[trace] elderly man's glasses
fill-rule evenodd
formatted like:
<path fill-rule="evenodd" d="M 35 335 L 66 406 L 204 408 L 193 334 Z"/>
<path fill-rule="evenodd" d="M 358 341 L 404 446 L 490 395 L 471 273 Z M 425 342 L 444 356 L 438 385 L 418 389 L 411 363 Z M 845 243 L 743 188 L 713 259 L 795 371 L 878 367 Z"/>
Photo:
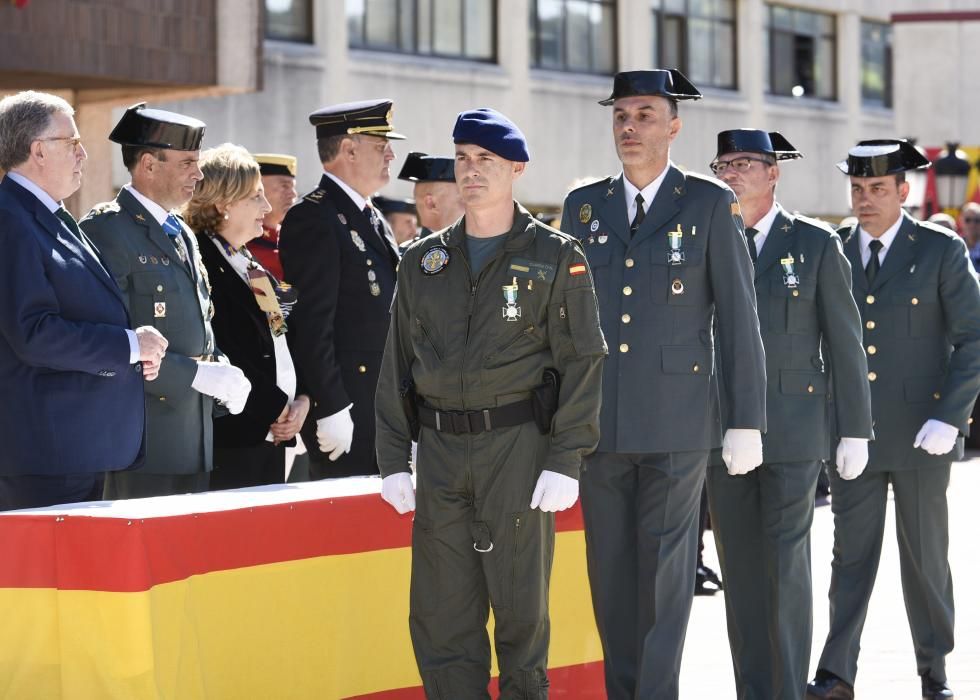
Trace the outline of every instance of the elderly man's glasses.
<path fill-rule="evenodd" d="M 721 175 L 731 166 L 735 172 L 743 173 L 749 170 L 753 162 L 759 162 L 768 166 L 773 164 L 771 162 L 761 158 L 741 157 L 726 161 L 715 161 L 709 165 L 710 168 L 715 175 Z"/>
<path fill-rule="evenodd" d="M 37 139 L 39 141 L 45 142 L 48 141 L 67 141 L 72 149 L 77 149 L 81 145 L 82 139 L 80 136 L 65 136 L 61 137 L 49 137 Z"/>

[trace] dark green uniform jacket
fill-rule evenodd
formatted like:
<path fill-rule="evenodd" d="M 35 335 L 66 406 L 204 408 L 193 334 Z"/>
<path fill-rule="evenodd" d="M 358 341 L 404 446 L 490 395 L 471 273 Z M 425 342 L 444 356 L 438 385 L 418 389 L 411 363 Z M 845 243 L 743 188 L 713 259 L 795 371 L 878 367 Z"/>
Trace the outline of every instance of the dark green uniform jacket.
<path fill-rule="evenodd" d="M 582 242 L 594 276 L 603 330 L 612 352 L 604 367 L 600 452 L 657 453 L 705 450 L 721 445 L 718 390 L 711 379 L 715 362 L 719 363 L 728 389 L 722 393 L 731 427 L 765 430 L 765 363 L 752 283 L 752 269 L 735 194 L 718 181 L 670 167 L 635 237 L 631 240 L 621 177 L 611 177 L 572 191 L 565 200 L 561 228 Z M 680 231 L 681 262 L 671 264 L 671 232 Z M 717 318 L 718 338 L 712 336 L 713 319 Z"/>
<path fill-rule="evenodd" d="M 471 410 L 502 406 L 529 398 L 532 387 L 541 383 L 544 368 L 556 368 L 561 376 L 561 388 L 548 456 L 541 468 L 577 478 L 582 456 L 593 450 L 597 442 L 602 358 L 607 350 L 599 325 L 591 275 L 579 245 L 569 237 L 533 219 L 526 210 L 516 204 L 514 224 L 497 255 L 488 262 L 477 279 L 472 278 L 465 253 L 465 217 L 451 227 L 420 240 L 407 251 L 400 264 L 398 284 L 377 394 L 377 452 L 382 476 L 406 470 L 411 439 L 399 398 L 401 380 L 413 377 L 420 397 L 436 409 Z M 509 304 L 502 289 L 516 282 L 516 299 Z"/>
<path fill-rule="evenodd" d="M 935 419 L 959 428 L 962 435 L 968 434 L 971 411 L 980 386 L 980 293 L 964 242 L 947 229 L 903 215 L 903 222 L 872 285 L 868 285 L 861 258 L 859 230 L 843 231 L 845 252 L 853 269 L 853 292 L 862 316 L 872 398 L 875 440 L 870 446 L 869 471 L 886 471 L 944 465 L 963 456 L 962 438 L 951 453 L 933 456 L 913 446 L 914 438 L 926 420 Z"/>
<path fill-rule="evenodd" d="M 191 474 L 212 469 L 214 399 L 191 388 L 197 369 L 196 357 L 217 354 L 210 322 L 212 311 L 207 278 L 194 234 L 184 224 L 184 240 L 191 257 L 191 269 L 179 260 L 175 247 L 156 220 L 128 190 L 122 189 L 114 201 L 98 205 L 79 223 L 84 232 L 96 243 L 108 268 L 123 293 L 134 327 L 155 326 L 169 343 L 158 377 L 154 381 L 144 382 L 146 394 L 147 451 L 145 465 L 137 472 L 152 474 Z"/>

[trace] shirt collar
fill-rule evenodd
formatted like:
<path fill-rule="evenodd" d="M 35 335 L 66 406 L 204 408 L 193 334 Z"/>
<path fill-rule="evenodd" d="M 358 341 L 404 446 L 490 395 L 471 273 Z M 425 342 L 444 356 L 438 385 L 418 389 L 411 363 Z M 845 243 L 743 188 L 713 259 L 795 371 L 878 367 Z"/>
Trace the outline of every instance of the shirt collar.
<path fill-rule="evenodd" d="M 10 171 L 6 175 L 33 194 L 52 213 L 58 210 L 62 205 L 55 201 L 50 195 L 34 182 L 25 176 L 16 172 Z"/>
<path fill-rule="evenodd" d="M 164 209 L 158 204 L 141 193 L 130 183 L 124 186 L 137 200 L 151 215 L 161 226 L 168 217 L 170 213 Z"/>
<path fill-rule="evenodd" d="M 669 160 L 659 176 L 649 184 L 641 190 L 631 183 L 624 173 L 622 175 L 624 186 L 624 193 L 626 198 L 627 210 L 633 207 L 637 193 L 642 194 L 644 205 L 644 214 L 648 211 L 662 184 L 668 172 L 673 165 Z"/>
<path fill-rule="evenodd" d="M 879 253 L 889 250 L 903 222 L 904 217 L 900 214 L 897 220 L 882 236 L 877 239 L 883 244 L 883 249 Z M 875 239 L 862 228 L 859 228 L 860 232 L 860 244 L 862 253 L 870 251 L 870 242 Z"/>
<path fill-rule="evenodd" d="M 368 200 L 354 190 L 346 183 L 332 173 L 325 170 L 325 174 L 341 188 L 355 204 L 358 210 L 363 210 L 368 203 Z"/>
<path fill-rule="evenodd" d="M 769 211 L 752 227 L 758 232 L 757 239 L 759 234 L 764 237 L 768 235 L 778 213 L 778 206 L 774 201 Z"/>

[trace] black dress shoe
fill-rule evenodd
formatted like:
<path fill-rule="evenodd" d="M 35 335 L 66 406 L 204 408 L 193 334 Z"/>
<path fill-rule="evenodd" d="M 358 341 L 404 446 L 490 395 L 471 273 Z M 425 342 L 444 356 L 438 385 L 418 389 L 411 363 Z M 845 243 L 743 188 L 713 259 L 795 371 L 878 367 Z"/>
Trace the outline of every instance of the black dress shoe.
<path fill-rule="evenodd" d="M 854 695 L 853 687 L 837 676 L 822 669 L 818 669 L 814 680 L 807 685 L 806 700 L 854 700 Z"/>
<path fill-rule="evenodd" d="M 715 572 L 707 566 L 702 565 L 697 567 L 694 596 L 711 596 L 723 589 L 721 581 Z"/>
<path fill-rule="evenodd" d="M 953 692 L 945 681 L 937 681 L 929 672 L 921 676 L 922 697 L 926 700 L 949 700 L 954 698 Z"/>

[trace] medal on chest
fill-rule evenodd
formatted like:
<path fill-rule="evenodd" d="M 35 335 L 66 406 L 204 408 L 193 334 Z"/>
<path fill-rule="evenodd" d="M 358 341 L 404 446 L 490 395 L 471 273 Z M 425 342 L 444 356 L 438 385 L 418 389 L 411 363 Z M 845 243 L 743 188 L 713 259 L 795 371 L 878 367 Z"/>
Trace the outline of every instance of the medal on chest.
<path fill-rule="evenodd" d="M 516 322 L 521 316 L 521 307 L 517 306 L 519 286 L 515 276 L 510 285 L 504 285 L 502 288 L 506 304 L 502 309 L 502 314 L 504 319 L 509 322 Z"/>
<path fill-rule="evenodd" d="M 684 262 L 686 258 L 682 246 L 683 237 L 684 233 L 680 224 L 678 224 L 676 230 L 668 232 L 668 239 L 670 247 L 667 258 L 668 264 L 673 265 L 679 265 Z"/>
<path fill-rule="evenodd" d="M 799 278 L 794 268 L 795 259 L 791 253 L 788 253 L 786 257 L 780 259 L 780 263 L 784 271 L 783 280 L 786 287 L 790 289 L 796 289 L 799 285 Z"/>

